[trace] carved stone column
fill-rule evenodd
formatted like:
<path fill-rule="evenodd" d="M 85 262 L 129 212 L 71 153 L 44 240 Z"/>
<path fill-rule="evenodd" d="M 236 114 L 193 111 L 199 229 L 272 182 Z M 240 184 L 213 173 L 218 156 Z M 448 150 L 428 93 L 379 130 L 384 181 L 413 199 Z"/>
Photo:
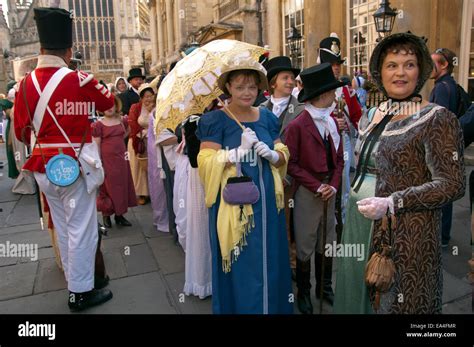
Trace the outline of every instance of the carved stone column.
<path fill-rule="evenodd" d="M 152 47 L 152 66 L 158 63 L 159 62 L 158 57 L 158 45 L 157 28 L 156 7 L 156 1 L 152 1 L 149 6 L 150 12 L 150 32 Z"/>
<path fill-rule="evenodd" d="M 167 33 L 167 41 L 168 55 L 172 55 L 174 51 L 174 18 L 173 7 L 171 1 L 172 0 L 166 0 L 165 4 L 166 6 L 166 11 Z"/>
<path fill-rule="evenodd" d="M 165 56 L 166 58 L 164 45 L 163 22 L 163 17 L 162 0 L 157 0 L 156 3 L 156 13 L 157 23 L 158 45 L 158 59 L 160 63 L 164 62 Z"/>

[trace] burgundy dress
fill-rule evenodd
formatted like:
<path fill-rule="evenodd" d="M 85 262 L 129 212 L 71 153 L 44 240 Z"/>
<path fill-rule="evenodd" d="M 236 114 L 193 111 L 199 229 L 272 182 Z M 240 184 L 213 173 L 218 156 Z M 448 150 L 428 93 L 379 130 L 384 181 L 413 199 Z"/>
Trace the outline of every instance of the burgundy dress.
<path fill-rule="evenodd" d="M 100 121 L 92 124 L 92 136 L 101 138 L 101 156 L 105 174 L 105 180 L 99 191 L 97 202 L 97 208 L 104 216 L 117 215 L 122 215 L 126 213 L 129 207 L 133 207 L 137 205 L 135 191 L 129 163 L 126 154 L 127 150 L 124 141 L 124 137 L 126 130 L 127 122 L 112 126 L 106 126 Z"/>

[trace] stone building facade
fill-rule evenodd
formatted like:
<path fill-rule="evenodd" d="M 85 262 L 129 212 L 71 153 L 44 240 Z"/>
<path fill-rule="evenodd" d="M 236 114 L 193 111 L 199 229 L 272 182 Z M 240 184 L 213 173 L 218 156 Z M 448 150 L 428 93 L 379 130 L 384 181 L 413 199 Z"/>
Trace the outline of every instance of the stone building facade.
<path fill-rule="evenodd" d="M 9 65 L 9 60 L 4 55 L 9 52 L 10 48 L 10 34 L 8 26 L 5 17 L 5 15 L 1 4 L 0 6 L 0 93 L 6 94 L 6 87 L 8 83 L 12 78 L 12 68 L 10 63 Z"/>
<path fill-rule="evenodd" d="M 109 27 L 109 40 L 105 40 L 103 46 L 117 53 L 110 53 L 110 59 L 101 59 L 101 53 L 96 51 L 95 65 L 86 63 L 95 74 L 103 72 L 109 76 L 117 74 L 121 65 L 121 74 L 126 74 L 130 67 L 143 66 L 143 51 L 153 74 L 159 73 L 180 58 L 182 49 L 194 42 L 203 44 L 216 39 L 228 38 L 269 46 L 271 56 L 282 55 L 291 55 L 287 38 L 293 26 L 302 33 L 302 49 L 297 59 L 301 68 L 316 64 L 319 41 L 334 31 L 341 38 L 343 54 L 347 60 L 343 73 L 349 75 L 359 72 L 367 73 L 369 59 L 377 39 L 372 15 L 380 5 L 380 0 L 144 0 L 119 1 L 97 0 L 92 3 L 109 4 L 109 16 L 98 16 L 87 20 L 91 23 L 115 23 Z M 445 46 L 457 53 L 459 58 L 453 76 L 474 96 L 474 0 L 391 0 L 390 5 L 398 10 L 393 32 L 410 31 L 418 35 L 427 37 L 430 50 Z M 9 17 L 11 36 L 11 51 L 20 56 L 36 54 L 39 50 L 31 8 L 32 4 L 47 4 L 48 0 L 8 0 L 10 8 Z M 59 0 L 64 8 L 83 6 L 93 1 L 87 0 Z M 96 50 L 96 43 L 92 41 L 87 44 Z M 424 89 L 431 90 L 432 82 Z"/>
<path fill-rule="evenodd" d="M 143 57 L 151 52 L 151 43 L 149 35 L 150 18 L 147 3 L 143 0 L 56 0 L 60 7 L 74 11 L 75 18 L 73 32 L 74 50 L 80 51 L 83 56 L 82 70 L 94 73 L 95 77 L 111 83 L 117 76 L 126 76 L 131 67 L 144 67 L 147 61 Z M 40 48 L 34 18 L 33 7 L 50 6 L 51 2 L 47 0 L 9 0 L 9 16 L 11 36 L 11 50 L 19 60 L 30 61 L 32 56 L 37 55 Z"/>
<path fill-rule="evenodd" d="M 150 29 L 152 49 L 152 72 L 159 73 L 164 70 L 173 62 L 180 58 L 182 48 L 194 41 L 194 33 L 201 27 L 207 25 L 213 21 L 213 14 L 212 10 L 213 0 L 152 0 L 147 2 L 150 12 Z"/>

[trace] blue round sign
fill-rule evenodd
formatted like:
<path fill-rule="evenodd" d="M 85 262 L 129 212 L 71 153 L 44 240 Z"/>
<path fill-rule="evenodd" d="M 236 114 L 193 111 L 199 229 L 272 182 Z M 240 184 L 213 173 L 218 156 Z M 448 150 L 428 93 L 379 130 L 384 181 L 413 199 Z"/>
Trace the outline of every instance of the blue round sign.
<path fill-rule="evenodd" d="M 46 175 L 49 181 L 57 186 L 64 187 L 72 185 L 79 177 L 80 171 L 78 163 L 75 159 L 70 156 L 62 154 L 59 154 L 50 159 L 46 167 Z"/>

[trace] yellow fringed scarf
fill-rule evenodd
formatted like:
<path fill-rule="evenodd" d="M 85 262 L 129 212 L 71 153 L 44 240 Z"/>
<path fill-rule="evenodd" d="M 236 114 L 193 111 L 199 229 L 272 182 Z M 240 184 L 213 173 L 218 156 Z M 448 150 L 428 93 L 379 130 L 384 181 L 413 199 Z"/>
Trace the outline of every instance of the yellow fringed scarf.
<path fill-rule="evenodd" d="M 228 204 L 221 198 L 218 212 L 217 225 L 217 232 L 221 251 L 223 271 L 227 273 L 231 271 L 231 264 L 236 261 L 242 250 L 243 246 L 247 245 L 246 238 L 251 229 L 255 227 L 252 205 L 244 205 L 243 210 L 243 218 L 240 218 L 240 207 Z M 199 174 L 205 190 L 205 203 L 208 208 L 212 207 L 215 203 L 220 189 L 221 189 L 221 197 L 228 178 L 237 176 L 237 171 L 235 165 L 225 168 L 226 160 L 228 156 L 228 151 L 224 150 L 202 149 L 198 156 L 198 166 Z M 275 150 L 281 152 L 285 158 L 285 164 L 279 168 L 271 167 L 274 180 L 277 208 L 279 213 L 284 207 L 284 193 L 282 179 L 286 175 L 289 152 L 287 147 L 280 143 L 275 145 Z"/>

